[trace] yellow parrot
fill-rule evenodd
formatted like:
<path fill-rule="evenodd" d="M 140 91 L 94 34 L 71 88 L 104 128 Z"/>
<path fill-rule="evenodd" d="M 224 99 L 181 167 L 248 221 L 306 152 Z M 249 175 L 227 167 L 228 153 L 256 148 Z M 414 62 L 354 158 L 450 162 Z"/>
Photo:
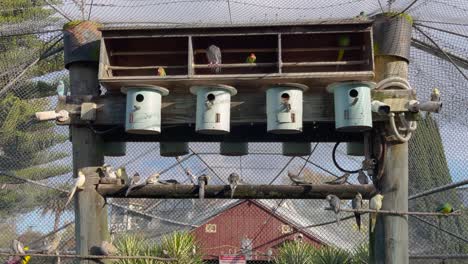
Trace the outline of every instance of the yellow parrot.
<path fill-rule="evenodd" d="M 29 260 L 30 262 L 31 256 L 27 255 L 28 256 L 24 256 L 22 260 L 21 264 L 28 264 Z M 24 250 L 26 251 L 30 249 L 29 248 L 28 246 L 24 246 Z"/>

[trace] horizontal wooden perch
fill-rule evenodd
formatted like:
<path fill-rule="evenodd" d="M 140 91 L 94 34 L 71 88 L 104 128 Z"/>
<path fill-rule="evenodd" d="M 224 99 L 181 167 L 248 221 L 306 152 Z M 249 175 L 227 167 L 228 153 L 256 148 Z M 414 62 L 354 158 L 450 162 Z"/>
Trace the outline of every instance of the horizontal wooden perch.
<path fill-rule="evenodd" d="M 340 212 L 351 212 L 370 213 L 377 212 L 380 214 L 401 215 L 412 215 L 433 216 L 459 216 L 463 213 L 459 210 L 455 211 L 452 213 L 448 214 L 433 212 L 405 212 L 399 211 L 383 210 L 375 211 L 377 210 L 365 209 L 356 210 L 354 209 L 349 209 L 343 208 L 345 209 L 340 209 Z M 325 210 L 333 210 L 330 208 L 325 208 Z"/>
<path fill-rule="evenodd" d="M 234 199 L 324 199 L 328 194 L 333 194 L 343 199 L 353 199 L 357 193 L 361 193 L 364 199 L 368 199 L 376 193 L 376 188 L 372 185 L 303 185 L 299 186 L 287 185 L 239 185 L 234 194 Z M 198 192 L 199 188 L 197 185 L 189 185 L 178 184 L 174 185 L 147 185 L 133 191 L 128 196 L 128 198 L 157 198 L 190 199 L 199 198 Z M 231 191 L 229 185 L 209 185 L 205 187 L 205 198 L 230 199 L 231 195 Z M 110 184 L 99 184 L 96 191 L 105 197 L 125 197 L 126 186 Z"/>
<path fill-rule="evenodd" d="M 112 256 L 91 255 L 87 255 L 65 254 L 51 254 L 31 253 L 34 252 L 39 252 L 37 251 L 31 250 L 24 254 L 22 254 L 0 253 L 0 256 L 20 256 L 43 257 L 51 257 L 79 259 L 150 259 L 162 261 L 173 261 L 177 260 L 173 258 L 166 258 L 151 256 Z"/>

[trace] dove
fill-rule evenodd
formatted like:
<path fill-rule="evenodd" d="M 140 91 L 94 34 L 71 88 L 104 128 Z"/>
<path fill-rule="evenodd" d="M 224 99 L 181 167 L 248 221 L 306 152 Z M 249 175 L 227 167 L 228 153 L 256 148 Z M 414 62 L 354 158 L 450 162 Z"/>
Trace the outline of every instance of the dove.
<path fill-rule="evenodd" d="M 251 54 L 247 57 L 246 62 L 247 63 L 252 63 L 250 64 L 256 63 L 256 55 L 253 53 L 249 53 Z"/>
<path fill-rule="evenodd" d="M 340 199 L 337 196 L 333 195 L 328 195 L 327 194 L 326 199 L 329 203 L 330 207 L 334 212 L 336 216 L 336 221 L 338 225 L 340 222 L 339 214 L 341 203 Z"/>
<path fill-rule="evenodd" d="M 221 72 L 221 68 L 219 66 L 222 62 L 222 57 L 220 48 L 214 45 L 210 45 L 206 51 L 206 56 L 209 63 L 209 65 L 215 67 L 211 70 L 214 71 L 215 73 L 219 73 Z"/>
<path fill-rule="evenodd" d="M 361 209 L 363 205 L 362 196 L 360 193 L 357 193 L 355 197 L 353 198 L 352 203 L 352 208 L 356 210 L 360 210 Z M 357 225 L 359 230 L 361 230 L 361 213 L 355 212 L 354 213 Z"/>
<path fill-rule="evenodd" d="M 149 185 L 154 184 L 160 184 L 159 180 L 160 176 L 160 174 L 159 173 L 155 173 L 153 174 L 147 178 L 146 183 L 147 184 Z"/>
<path fill-rule="evenodd" d="M 369 205 L 369 209 L 378 211 L 379 210 L 381 209 L 382 205 L 382 201 L 384 197 L 383 195 L 379 194 L 378 194 L 371 198 Z M 373 213 L 370 213 L 371 227 L 371 232 L 373 232 L 376 224 L 377 214 L 377 212 Z"/>
<path fill-rule="evenodd" d="M 326 184 L 335 185 L 341 185 L 347 182 L 348 179 L 350 175 L 349 173 L 346 173 L 341 176 L 337 178 L 332 181 L 328 181 L 324 183 Z"/>
<path fill-rule="evenodd" d="M 231 173 L 228 177 L 228 181 L 230 185 L 231 193 L 231 199 L 233 199 L 235 190 L 240 183 L 241 183 L 241 179 L 239 175 L 238 174 L 234 172 L 235 173 Z"/>
<path fill-rule="evenodd" d="M 60 80 L 58 84 L 56 89 L 57 93 L 59 96 L 63 96 L 67 95 L 67 92 L 64 90 L 66 90 L 63 80 Z"/>
<path fill-rule="evenodd" d="M 44 253 L 47 254 L 52 254 L 56 252 L 59 245 L 62 237 L 61 233 L 55 233 L 54 236 L 53 240 L 47 245 L 43 248 Z"/>
<path fill-rule="evenodd" d="M 208 176 L 205 174 L 202 175 L 198 177 L 199 193 L 199 197 L 202 201 L 204 199 L 205 193 L 205 186 L 208 185 L 209 176 Z"/>
<path fill-rule="evenodd" d="M 357 179 L 359 183 L 364 185 L 369 183 L 369 179 L 368 178 L 364 171 L 361 168 L 358 173 L 358 175 Z"/>
<path fill-rule="evenodd" d="M 84 189 L 86 178 L 84 173 L 80 170 L 78 172 L 78 176 L 75 181 L 75 183 L 71 190 L 69 194 L 69 197 L 66 203 L 65 204 L 64 208 L 68 207 L 67 206 L 71 201 L 76 191 Z"/>
<path fill-rule="evenodd" d="M 292 172 L 288 171 L 288 176 L 293 183 L 293 184 L 298 185 L 308 185 L 311 184 L 305 181 L 305 180 L 300 178 L 299 175 L 293 174 Z"/>
<path fill-rule="evenodd" d="M 126 171 L 125 167 L 119 167 L 116 172 L 117 179 L 118 178 L 123 180 L 125 184 L 128 184 L 129 182 L 129 178 L 126 172 Z"/>
<path fill-rule="evenodd" d="M 137 187 L 142 185 L 141 181 L 141 177 L 140 177 L 139 173 L 135 173 L 130 182 L 127 189 L 125 196 L 128 196 L 133 189 Z"/>
<path fill-rule="evenodd" d="M 158 67 L 157 71 L 157 75 L 161 77 L 162 77 L 166 76 L 166 72 L 164 68 L 162 67 Z"/>
<path fill-rule="evenodd" d="M 440 102 L 440 92 L 438 88 L 434 88 L 432 91 L 430 98 L 431 101 L 436 102 Z"/>

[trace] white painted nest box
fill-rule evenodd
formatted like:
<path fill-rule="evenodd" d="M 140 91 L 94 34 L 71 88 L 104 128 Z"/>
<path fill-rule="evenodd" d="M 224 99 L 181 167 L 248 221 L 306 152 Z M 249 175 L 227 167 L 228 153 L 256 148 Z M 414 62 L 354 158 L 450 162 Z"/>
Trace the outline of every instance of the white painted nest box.
<path fill-rule="evenodd" d="M 220 154 L 226 156 L 241 156 L 248 155 L 248 142 L 221 142 L 220 145 Z"/>
<path fill-rule="evenodd" d="M 282 145 L 282 152 L 284 156 L 307 156 L 311 154 L 311 144 L 308 142 L 283 142 Z"/>
<path fill-rule="evenodd" d="M 301 84 L 290 83 L 286 84 L 281 84 L 267 88 L 267 99 L 266 105 L 267 109 L 267 131 L 276 134 L 288 134 L 301 133 L 303 128 L 303 92 L 309 88 Z"/>
<path fill-rule="evenodd" d="M 235 95 L 237 91 L 233 86 L 222 85 L 218 85 L 191 86 L 190 91 L 192 94 L 196 94 L 197 98 L 196 117 L 196 131 L 203 134 L 209 134 L 213 135 L 218 134 L 225 134 L 230 132 L 230 110 L 231 96 Z"/>
<path fill-rule="evenodd" d="M 353 81 L 349 82 L 343 82 L 331 84 L 327 88 L 328 92 L 334 93 L 335 124 L 336 130 L 343 132 L 360 132 L 368 130 L 372 128 L 371 94 L 371 89 L 375 88 L 375 83 L 369 82 L 362 82 Z"/>
<path fill-rule="evenodd" d="M 189 153 L 188 143 L 186 142 L 160 142 L 160 156 L 167 157 L 174 157 L 181 156 L 185 155 Z"/>
<path fill-rule="evenodd" d="M 169 91 L 163 87 L 155 86 L 132 86 L 130 87 L 122 87 L 122 92 L 127 94 L 126 98 L 126 116 L 125 129 L 127 133 L 140 134 L 159 134 L 161 131 L 161 106 L 162 96 L 168 95 Z"/>

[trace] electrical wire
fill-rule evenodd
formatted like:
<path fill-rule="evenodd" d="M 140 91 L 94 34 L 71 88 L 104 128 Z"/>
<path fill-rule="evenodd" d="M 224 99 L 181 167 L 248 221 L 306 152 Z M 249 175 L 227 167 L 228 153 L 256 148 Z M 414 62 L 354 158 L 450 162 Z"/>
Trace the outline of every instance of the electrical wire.
<path fill-rule="evenodd" d="M 338 147 L 341 142 L 337 142 L 334 146 L 332 152 L 332 159 L 334 164 L 340 171 L 348 173 L 358 173 L 360 169 L 354 170 L 348 170 L 341 167 L 338 163 L 336 159 L 336 151 Z"/>

